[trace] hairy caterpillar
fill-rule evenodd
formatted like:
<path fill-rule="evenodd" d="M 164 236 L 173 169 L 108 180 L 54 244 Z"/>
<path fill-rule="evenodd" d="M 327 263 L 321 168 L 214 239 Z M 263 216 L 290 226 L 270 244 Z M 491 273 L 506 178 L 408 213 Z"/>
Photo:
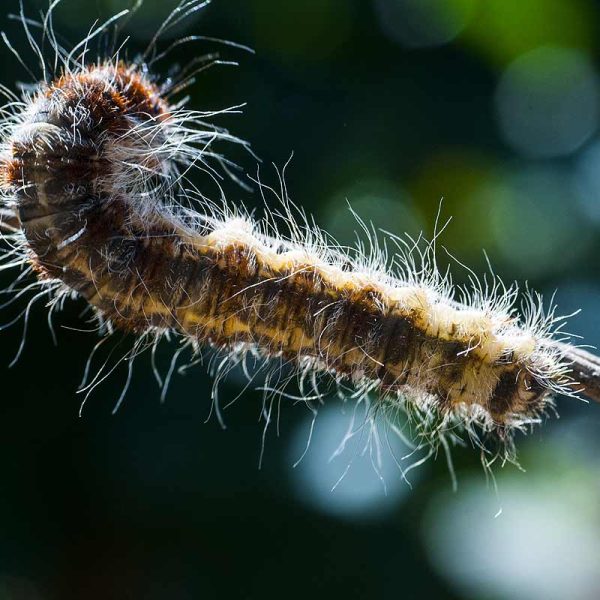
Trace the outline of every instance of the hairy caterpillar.
<path fill-rule="evenodd" d="M 183 0 L 155 35 L 145 54 L 133 61 L 122 61 L 120 45 L 102 59 L 90 60 L 90 43 L 108 32 L 127 11 L 92 29 L 88 36 L 69 50 L 60 45 L 51 25 L 54 1 L 40 24 L 21 16 L 25 32 L 43 67 L 43 81 L 21 99 L 6 91 L 11 101 L 4 109 L 0 179 L 5 236 L 12 248 L 5 256 L 5 267 L 23 266 L 37 277 L 27 288 L 35 291 L 34 299 L 49 296 L 52 307 L 59 306 L 65 297 L 79 295 L 89 303 L 106 333 L 114 329 L 134 332 L 142 341 L 134 353 L 170 332 L 180 335 L 198 352 L 207 345 L 222 351 L 232 363 L 248 355 L 283 359 L 297 374 L 302 398 L 320 397 L 317 375 L 352 386 L 354 400 L 372 396 L 375 409 L 406 412 L 415 417 L 417 443 L 445 442 L 463 429 L 480 445 L 479 433 L 496 433 L 512 458 L 511 432 L 534 422 L 551 404 L 552 393 L 576 394 L 581 389 L 593 398 L 597 379 L 595 360 L 584 351 L 553 341 L 563 319 L 543 311 L 540 297 L 528 294 L 521 317 L 515 307 L 518 290 L 496 280 L 490 285 L 474 281 L 471 289 L 455 290 L 449 277 L 437 270 L 434 244 L 391 237 L 396 249 L 389 269 L 385 251 L 370 237 L 371 250 L 343 251 L 282 194 L 283 216 L 256 221 L 240 206 L 208 200 L 185 176 L 190 169 L 228 169 L 228 160 L 213 149 L 213 142 L 244 142 L 203 121 L 212 115 L 185 108 L 170 99 L 187 84 L 190 74 L 161 82 L 150 70 L 165 53 L 157 50 L 158 39 L 169 28 L 204 5 L 198 0 Z M 37 27 L 53 49 L 49 62 L 34 34 Z"/>

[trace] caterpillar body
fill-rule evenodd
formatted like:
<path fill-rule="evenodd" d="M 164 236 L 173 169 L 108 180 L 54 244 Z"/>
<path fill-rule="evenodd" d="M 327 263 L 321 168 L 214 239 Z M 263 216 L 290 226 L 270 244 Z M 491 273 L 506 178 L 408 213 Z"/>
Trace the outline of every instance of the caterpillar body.
<path fill-rule="evenodd" d="M 205 115 L 170 102 L 171 83 L 162 86 L 150 74 L 146 61 L 124 62 L 116 56 L 90 63 L 86 61 L 87 43 L 67 53 L 49 35 L 62 68 L 23 99 L 10 105 L 4 121 L 0 181 L 4 213 L 15 215 L 15 232 L 5 235 L 15 248 L 7 256 L 8 264 L 25 264 L 35 273 L 37 285 L 58 299 L 68 295 L 81 295 L 110 327 L 144 336 L 176 332 L 198 349 L 210 345 L 238 357 L 249 351 L 264 357 L 280 357 L 295 369 L 301 382 L 309 375 L 324 374 L 341 383 L 349 382 L 363 395 L 373 395 L 373 405 L 417 414 L 417 431 L 433 421 L 438 442 L 464 427 L 478 443 L 480 431 L 497 433 L 510 450 L 510 432 L 536 421 L 552 402 L 553 392 L 575 394 L 577 383 L 570 358 L 551 341 L 560 319 L 543 312 L 540 298 L 529 294 L 521 318 L 515 310 L 517 291 L 496 281 L 489 287 L 475 283 L 458 298 L 450 279 L 437 270 L 434 246 L 396 238 L 395 269 L 385 267 L 384 250 L 376 247 L 370 252 L 344 252 L 301 213 L 284 197 L 285 219 L 252 220 L 243 207 L 209 201 L 187 183 L 186 169 L 214 169 L 210 161 L 227 162 L 210 148 L 214 140 L 241 142 L 226 132 L 205 124 Z M 200 2 L 181 2 L 180 13 L 200 6 Z"/>

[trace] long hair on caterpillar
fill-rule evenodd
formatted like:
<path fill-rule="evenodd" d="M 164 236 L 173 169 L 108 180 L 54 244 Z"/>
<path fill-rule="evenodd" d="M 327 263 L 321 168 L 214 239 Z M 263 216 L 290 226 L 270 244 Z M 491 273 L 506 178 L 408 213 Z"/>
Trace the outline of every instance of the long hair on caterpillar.
<path fill-rule="evenodd" d="M 220 188 L 220 177 L 235 168 L 225 155 L 213 149 L 216 142 L 247 143 L 205 121 L 226 111 L 198 112 L 172 98 L 187 87 L 199 70 L 221 61 L 210 54 L 162 82 L 151 73 L 176 45 L 205 38 L 190 36 L 159 49 L 162 34 L 205 5 L 198 0 L 181 0 L 138 59 L 129 60 L 118 27 L 132 12 L 123 11 L 91 29 L 83 40 L 66 48 L 54 31 L 52 15 L 60 0 L 54 0 L 39 23 L 19 14 L 25 34 L 40 63 L 42 81 L 19 97 L 6 89 L 0 180 L 5 237 L 10 246 L 2 268 L 23 268 L 12 287 L 11 303 L 33 294 L 21 314 L 26 326 L 31 305 L 47 297 L 51 314 L 69 297 L 83 297 L 92 311 L 102 337 L 88 362 L 82 386 L 86 396 L 122 363 L 127 365 L 127 381 L 114 409 L 119 408 L 131 380 L 135 358 L 149 348 L 153 358 L 160 338 L 178 336 L 183 345 L 174 355 L 165 378 L 154 370 L 164 394 L 185 347 L 200 359 L 209 346 L 215 385 L 211 404 L 221 421 L 217 386 L 229 369 L 240 364 L 251 384 L 256 373 L 246 366 L 250 358 L 267 369 L 262 413 L 267 427 L 281 398 L 297 396 L 286 391 L 287 383 L 297 382 L 298 398 L 315 405 L 326 397 L 321 381 L 331 381 L 346 400 L 370 405 L 369 415 L 386 413 L 393 430 L 402 412 L 417 449 L 428 448 L 428 456 L 457 442 L 464 433 L 481 450 L 487 467 L 497 458 L 516 460 L 512 434 L 540 421 L 556 393 L 595 396 L 598 385 L 597 362 L 589 353 L 571 346 L 561 332 L 563 320 L 534 293 L 526 292 L 519 311 L 517 285 L 505 286 L 497 277 L 478 279 L 472 274 L 469 287 L 454 286 L 449 274 L 438 269 L 435 232 L 432 241 L 389 235 L 384 243 L 359 219 L 366 241 L 353 249 L 340 247 L 291 201 L 281 176 L 277 207 L 258 220 L 241 204 L 231 205 Z M 112 364 L 112 351 L 94 375 L 93 358 L 115 330 L 134 334 L 134 345 Z M 215 201 L 189 179 L 189 172 L 202 170 L 220 191 Z M 107 35 L 113 40 L 110 52 L 89 61 L 91 43 Z M 498 452 L 489 450 L 489 439 L 499 441 Z M 51 45 L 50 60 L 45 56 L 45 41 Z M 256 178 L 260 191 L 269 189 Z"/>

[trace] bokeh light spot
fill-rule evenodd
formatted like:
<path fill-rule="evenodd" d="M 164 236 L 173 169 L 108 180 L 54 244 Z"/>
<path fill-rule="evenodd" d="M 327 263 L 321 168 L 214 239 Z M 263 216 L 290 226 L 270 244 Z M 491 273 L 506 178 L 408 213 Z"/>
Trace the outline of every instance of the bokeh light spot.
<path fill-rule="evenodd" d="M 392 40 L 408 47 L 419 47 L 438 46 L 450 42 L 464 29 L 474 14 L 479 0 L 375 0 L 376 12 L 383 32 Z"/>
<path fill-rule="evenodd" d="M 449 147 L 432 154 L 423 162 L 409 188 L 418 207 L 426 214 L 428 235 L 431 237 L 441 202 L 441 222 L 445 222 L 449 217 L 453 219 L 439 240 L 454 255 L 462 261 L 467 262 L 472 269 L 486 268 L 485 257 L 481 249 L 489 248 L 490 230 L 489 206 L 480 200 L 475 192 L 481 188 L 496 171 L 495 160 L 481 152 L 476 153 L 467 148 L 457 148 Z"/>
<path fill-rule="evenodd" d="M 600 524 L 600 497 L 594 481 L 575 462 L 565 464 L 565 448 L 551 447 L 552 439 L 546 439 L 543 454 L 528 474 L 502 476 L 498 478 L 498 497 L 485 483 L 482 475 L 460 482 L 458 494 L 441 493 L 431 502 L 424 520 L 425 547 L 434 568 L 449 580 L 465 598 L 509 598 L 513 600 L 591 600 L 600 596 L 600 540 L 596 533 Z M 555 473 L 543 467 L 550 463 L 555 465 Z M 500 506 L 503 512 L 494 518 Z M 557 460 L 553 463 L 552 451 Z"/>
<path fill-rule="evenodd" d="M 579 148 L 596 130 L 598 125 L 600 101 L 600 91 L 597 74 L 587 56 L 579 51 L 555 47 L 543 47 L 532 51 L 516 59 L 505 71 L 496 90 L 495 101 L 500 131 L 507 144 L 517 152 L 528 157 L 552 157 L 570 154 Z"/>
<path fill-rule="evenodd" d="M 600 141 L 594 141 L 582 154 L 579 158 L 575 172 L 575 184 L 579 192 L 578 198 L 579 202 L 578 206 L 585 216 L 590 218 L 598 225 L 600 225 Z"/>
<path fill-rule="evenodd" d="M 570 266 L 588 249 L 592 234 L 584 219 L 573 209 L 576 193 L 567 174 L 557 169 L 537 167 L 503 174 L 489 181 L 476 193 L 478 201 L 488 207 L 492 234 L 497 249 L 515 277 L 522 278 L 527 277 L 540 278 Z"/>
<path fill-rule="evenodd" d="M 587 50 L 592 48 L 595 32 L 594 24 L 596 19 L 592 4 L 587 0 L 520 0 L 516 1 L 498 0 L 481 0 L 476 16 L 461 37 L 466 42 L 495 65 L 505 65 L 524 53 L 544 45 L 552 45 Z"/>
<path fill-rule="evenodd" d="M 410 451 L 393 432 L 387 430 L 383 422 L 378 422 L 372 430 L 369 424 L 364 424 L 364 414 L 359 411 L 353 424 L 352 417 L 353 409 L 342 412 L 338 406 L 330 405 L 319 410 L 311 437 L 312 413 L 296 430 L 290 446 L 290 457 L 292 462 L 302 459 L 292 472 L 293 485 L 300 500 L 316 509 L 336 516 L 352 518 L 382 518 L 399 506 L 404 496 L 409 493 L 411 488 L 402 478 L 402 473 L 395 460 L 399 460 Z M 413 484 L 422 471 L 423 467 L 410 473 Z M 355 433 L 348 439 L 349 429 Z M 311 443 L 306 451 L 309 438 Z M 410 460 L 404 467 L 410 466 Z"/>
<path fill-rule="evenodd" d="M 353 245 L 359 237 L 363 242 L 366 236 L 352 211 L 367 225 L 372 224 L 376 230 L 383 230 L 399 235 L 407 233 L 414 237 L 423 230 L 423 222 L 407 192 L 396 184 L 386 179 L 371 178 L 358 180 L 348 187 L 338 191 L 327 204 L 323 211 L 324 228 L 340 243 L 346 245 Z"/>
<path fill-rule="evenodd" d="M 574 338 L 575 343 L 581 343 L 581 339 L 586 343 L 600 349 L 600 319 L 598 319 L 598 308 L 600 304 L 600 285 L 584 280 L 574 281 L 570 278 L 564 280 L 558 285 L 554 298 L 555 303 L 560 307 L 560 314 L 578 313 L 569 318 L 565 330 L 569 333 L 580 338 Z M 548 295 L 552 294 L 555 290 L 548 290 Z"/>

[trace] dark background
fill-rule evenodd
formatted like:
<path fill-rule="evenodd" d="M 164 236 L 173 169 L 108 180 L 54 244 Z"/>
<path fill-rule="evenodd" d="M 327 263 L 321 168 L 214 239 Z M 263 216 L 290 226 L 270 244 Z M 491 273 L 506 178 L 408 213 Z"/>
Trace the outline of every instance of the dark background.
<path fill-rule="evenodd" d="M 59 346 L 53 346 L 43 305 L 31 310 L 26 348 L 16 366 L 8 368 L 22 337 L 22 323 L 0 333 L 0 474 L 0 599 L 333 598 L 596 598 L 600 596 L 600 410 L 571 399 L 558 399 L 560 421 L 551 418 L 527 437 L 517 436 L 523 472 L 511 464 L 495 467 L 496 481 L 486 479 L 475 448 L 454 450 L 459 489 L 455 494 L 443 455 L 410 473 L 411 489 L 383 448 L 382 486 L 360 441 L 330 462 L 353 410 L 331 397 L 318 419 L 312 445 L 299 465 L 312 415 L 303 405 L 283 401 L 279 431 L 268 430 L 261 469 L 261 396 L 235 373 L 220 386 L 223 405 L 241 395 L 225 413 L 226 431 L 209 415 L 212 380 L 201 364 L 174 378 L 163 404 L 146 356 L 138 361 L 129 393 L 116 415 L 110 414 L 125 382 L 126 369 L 119 369 L 90 396 L 80 418 L 82 395 L 76 393 L 89 354 L 97 340 L 80 314 L 84 306 L 70 301 L 55 321 Z M 276 0 L 217 0 L 171 34 L 176 37 L 197 32 L 254 47 L 256 55 L 206 42 L 178 48 L 170 59 L 183 65 L 201 53 L 217 51 L 240 67 L 219 67 L 200 75 L 189 90 L 191 108 L 212 110 L 247 102 L 243 115 L 222 116 L 217 122 L 253 144 L 266 183 L 278 183 L 271 162 L 281 168 L 294 151 L 286 179 L 292 197 L 343 243 L 352 243 L 355 227 L 345 199 L 364 219 L 392 232 L 431 235 L 441 197 L 444 217 L 454 217 L 440 242 L 478 273 L 485 271 L 484 248 L 498 273 L 556 297 L 561 314 L 583 309 L 566 327 L 592 344 L 600 343 L 600 232 L 600 85 L 598 76 L 600 5 L 588 0 L 331 0 L 284 2 Z M 55 27 L 71 42 L 78 41 L 95 20 L 127 7 L 125 0 L 64 1 L 55 14 Z M 175 1 L 148 1 L 128 27 L 130 55 L 143 48 Z M 2 1 L 2 26 L 28 66 L 39 72 L 20 25 L 5 17 L 18 3 Z M 9 88 L 32 79 L 3 46 L 1 80 Z M 230 185 L 230 201 L 259 206 L 258 195 Z M 162 343 L 157 359 L 164 374 L 177 344 Z M 251 175 L 257 170 L 254 159 L 232 148 L 233 155 Z M 25 0 L 25 13 L 34 19 L 46 2 Z M 3 310 L 2 322 L 8 322 L 24 305 Z M 469 273 L 454 263 L 455 279 L 464 281 Z M 15 273 L 0 273 L 4 289 Z M 330 491 L 348 465 L 347 478 Z"/>

